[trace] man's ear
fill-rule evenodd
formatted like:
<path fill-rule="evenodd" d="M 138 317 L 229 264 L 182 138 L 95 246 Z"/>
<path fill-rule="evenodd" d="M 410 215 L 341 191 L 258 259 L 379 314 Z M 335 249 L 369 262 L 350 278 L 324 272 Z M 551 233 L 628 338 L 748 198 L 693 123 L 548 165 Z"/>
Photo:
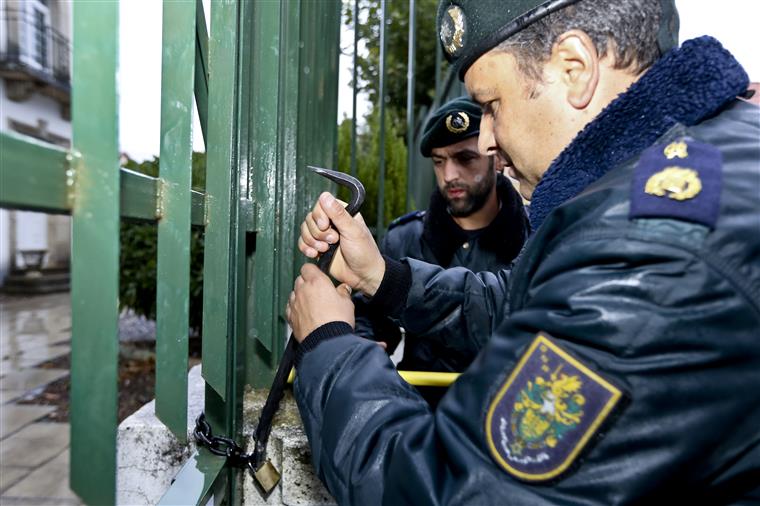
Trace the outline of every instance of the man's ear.
<path fill-rule="evenodd" d="M 571 30 L 559 36 L 553 47 L 550 62 L 555 71 L 559 72 L 559 78 L 566 88 L 566 99 L 576 109 L 584 109 L 589 105 L 596 91 L 599 80 L 600 68 L 599 56 L 593 42 L 585 32 L 578 30 Z"/>

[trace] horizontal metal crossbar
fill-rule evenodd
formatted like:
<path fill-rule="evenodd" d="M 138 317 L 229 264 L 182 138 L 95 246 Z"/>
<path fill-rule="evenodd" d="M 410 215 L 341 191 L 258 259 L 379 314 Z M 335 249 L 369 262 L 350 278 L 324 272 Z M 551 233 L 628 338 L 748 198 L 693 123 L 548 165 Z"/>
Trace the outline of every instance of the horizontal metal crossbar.
<path fill-rule="evenodd" d="M 68 213 L 70 209 L 69 188 L 73 181 L 67 150 L 28 137 L 2 132 L 0 138 L 0 206 L 19 209 L 36 210 L 52 213 Z"/>
<path fill-rule="evenodd" d="M 2 132 L 0 138 L 0 207 L 40 211 L 48 213 L 71 214 L 76 197 L 76 178 L 72 154 L 65 149 L 12 133 Z M 120 169 L 120 192 L 121 206 L 120 213 L 122 217 L 155 222 L 161 217 L 160 194 L 163 190 L 159 179 L 125 169 Z M 205 227 L 205 196 L 202 192 L 191 191 L 191 224 Z"/>

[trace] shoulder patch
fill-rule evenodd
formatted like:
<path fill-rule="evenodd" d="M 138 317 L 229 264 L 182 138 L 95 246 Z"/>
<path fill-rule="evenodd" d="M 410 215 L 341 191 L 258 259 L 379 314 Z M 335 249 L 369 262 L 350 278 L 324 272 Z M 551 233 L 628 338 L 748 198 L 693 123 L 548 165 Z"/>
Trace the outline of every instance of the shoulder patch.
<path fill-rule="evenodd" d="M 485 421 L 486 440 L 493 459 L 511 476 L 529 482 L 540 482 L 550 480 L 558 476 L 570 467 L 615 408 L 621 404 L 622 391 L 564 350 L 546 335 L 539 334 L 532 342 L 490 404 Z"/>
<path fill-rule="evenodd" d="M 424 210 L 420 211 L 413 211 L 399 217 L 393 220 L 388 226 L 388 230 L 403 224 L 407 223 L 416 219 L 421 219 L 425 216 L 425 211 Z"/>
<path fill-rule="evenodd" d="M 719 150 L 713 146 L 687 139 L 680 139 L 671 143 L 652 146 L 642 153 L 635 170 L 631 190 L 629 218 L 674 218 L 702 224 L 712 228 L 718 219 L 722 181 L 722 156 Z"/>

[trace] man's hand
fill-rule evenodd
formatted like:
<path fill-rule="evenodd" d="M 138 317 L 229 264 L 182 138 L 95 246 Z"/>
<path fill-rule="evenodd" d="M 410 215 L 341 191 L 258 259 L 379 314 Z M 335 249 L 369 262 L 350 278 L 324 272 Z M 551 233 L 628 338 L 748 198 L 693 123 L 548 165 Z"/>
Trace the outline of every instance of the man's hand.
<path fill-rule="evenodd" d="M 344 284 L 334 287 L 332 281 L 313 264 L 305 264 L 301 270 L 301 274 L 296 280 L 286 308 L 286 316 L 293 330 L 293 334 L 299 343 L 313 331 L 324 324 L 336 321 L 343 321 L 354 327 L 354 308 L 351 298 L 351 288 Z"/>
<path fill-rule="evenodd" d="M 301 225 L 301 235 L 298 242 L 299 250 L 311 259 L 328 250 L 329 245 L 339 241 L 339 246 L 332 263 L 330 273 L 335 279 L 370 296 L 374 295 L 382 280 L 385 270 L 385 263 L 374 240 L 361 215 L 351 216 L 345 211 L 344 206 L 330 194 L 326 192 L 321 194 L 317 203 Z M 335 228 L 330 227 L 331 220 Z"/>

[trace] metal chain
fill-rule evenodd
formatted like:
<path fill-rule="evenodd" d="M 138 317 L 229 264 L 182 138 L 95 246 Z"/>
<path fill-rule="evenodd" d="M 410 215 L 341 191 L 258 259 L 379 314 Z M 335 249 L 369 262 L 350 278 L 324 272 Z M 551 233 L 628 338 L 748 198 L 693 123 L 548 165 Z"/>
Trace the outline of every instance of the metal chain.
<path fill-rule="evenodd" d="M 197 419 L 193 434 L 198 445 L 208 448 L 210 452 L 216 455 L 226 457 L 229 464 L 235 467 L 242 468 L 249 468 L 252 472 L 255 471 L 253 464 L 253 453 L 249 454 L 244 453 L 244 449 L 230 438 L 221 436 L 214 436 L 210 424 L 205 420 L 205 415 L 202 411 Z"/>

